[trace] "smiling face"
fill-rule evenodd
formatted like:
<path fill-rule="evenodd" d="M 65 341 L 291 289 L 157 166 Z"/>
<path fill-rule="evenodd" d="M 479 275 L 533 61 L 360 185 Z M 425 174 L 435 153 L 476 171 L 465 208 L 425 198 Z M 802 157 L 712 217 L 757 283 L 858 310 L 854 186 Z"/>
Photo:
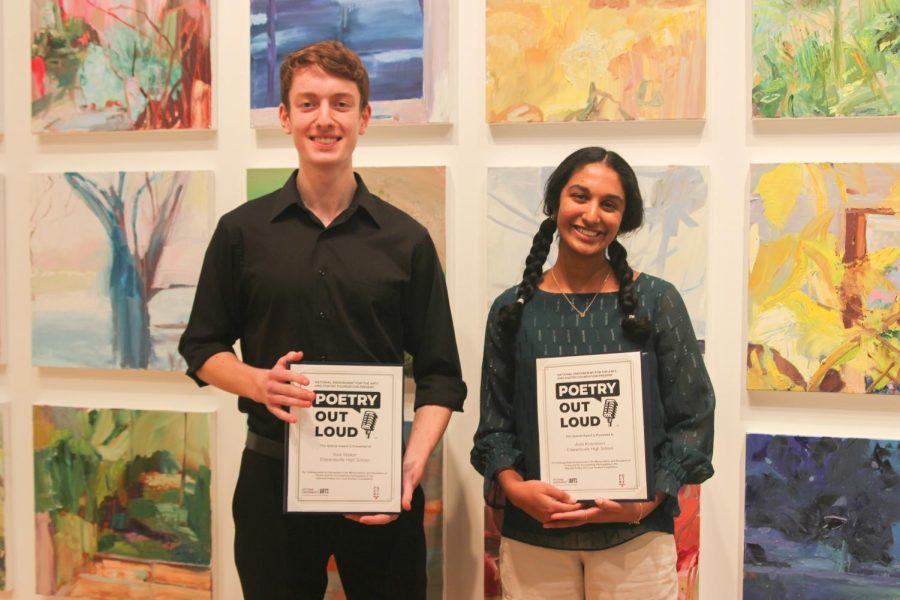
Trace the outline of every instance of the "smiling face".
<path fill-rule="evenodd" d="M 352 170 L 352 155 L 360 135 L 365 133 L 371 113 L 371 106 L 360 107 L 360 92 L 355 82 L 328 74 L 317 65 L 297 70 L 294 74 L 289 93 L 289 106 L 279 105 L 279 117 L 283 131 L 292 137 L 300 158 L 301 168 Z"/>
<path fill-rule="evenodd" d="M 562 189 L 559 206 L 555 215 L 560 242 L 559 251 L 561 260 L 592 258 L 603 256 L 606 249 L 618 234 L 622 221 L 626 204 L 624 191 L 619 175 L 604 163 L 595 162 L 584 165 L 573 173 Z"/>

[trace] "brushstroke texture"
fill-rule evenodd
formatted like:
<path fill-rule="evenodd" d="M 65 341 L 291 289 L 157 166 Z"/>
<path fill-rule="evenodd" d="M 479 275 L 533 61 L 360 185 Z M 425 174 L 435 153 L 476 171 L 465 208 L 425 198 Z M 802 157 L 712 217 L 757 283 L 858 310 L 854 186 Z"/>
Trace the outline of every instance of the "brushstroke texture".
<path fill-rule="evenodd" d="M 128 173 L 120 172 L 108 174 L 71 173 L 35 176 L 32 204 L 32 293 L 34 305 L 33 358 L 36 365 L 180 370 L 183 364 L 175 348 L 189 311 L 207 237 L 211 184 L 208 174 L 184 172 Z"/>
<path fill-rule="evenodd" d="M 212 598 L 210 564 L 212 546 L 210 434 L 210 414 L 201 413 L 37 406 L 33 407 L 37 557 L 37 593 L 59 596 L 114 598 L 162 598 L 169 597 Z"/>
<path fill-rule="evenodd" d="M 706 0 L 685 0 L 658 2 L 542 0 L 488 0 L 486 28 L 487 78 L 487 122 L 492 123 L 518 122 L 671 119 L 700 119 L 705 113 Z"/>
<path fill-rule="evenodd" d="M 752 194 L 750 202 L 750 261 L 748 317 L 747 389 L 767 390 L 897 394 L 900 390 L 900 230 L 900 165 L 878 164 L 798 164 L 756 165 L 752 168 Z"/>
<path fill-rule="evenodd" d="M 280 102 L 279 66 L 286 55 L 301 47 L 320 40 L 333 39 L 340 41 L 359 54 L 369 73 L 370 91 L 374 121 L 419 122 L 429 120 L 425 110 L 430 65 L 436 64 L 427 60 L 428 37 L 435 34 L 426 30 L 425 8 L 420 0 L 372 0 L 365 2 L 341 0 L 251 0 L 251 107 L 256 114 L 262 114 L 261 109 L 277 108 Z M 254 118 L 254 124 L 267 124 Z"/>
<path fill-rule="evenodd" d="M 210 8 L 207 0 L 31 0 L 31 21 L 32 129 L 35 133 L 94 131 L 178 129 L 205 129 L 211 127 L 211 103 Z"/>
<path fill-rule="evenodd" d="M 782 598 L 805 600 L 887 600 L 900 597 L 900 496 L 896 493 L 900 478 L 894 466 L 900 463 L 900 451 L 896 440 L 879 440 L 751 434 L 746 437 L 746 463 L 744 578 L 743 597 L 747 600 Z"/>
<path fill-rule="evenodd" d="M 806 117 L 889 116 L 900 114 L 900 0 L 754 0 L 752 21 L 753 75 L 752 103 L 754 116 L 767 118 Z"/>

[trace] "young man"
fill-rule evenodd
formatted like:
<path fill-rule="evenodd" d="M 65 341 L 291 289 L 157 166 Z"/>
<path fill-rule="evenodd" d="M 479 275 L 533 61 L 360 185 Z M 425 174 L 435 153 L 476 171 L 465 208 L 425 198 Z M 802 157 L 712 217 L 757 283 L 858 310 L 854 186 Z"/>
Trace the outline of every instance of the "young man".
<path fill-rule="evenodd" d="M 249 434 L 232 506 L 236 530 L 235 557 L 245 599 L 322 598 L 326 587 L 326 563 L 333 554 L 348 598 L 425 598 L 425 549 L 421 479 L 427 459 L 443 433 L 453 410 L 461 410 L 465 395 L 444 278 L 432 240 L 424 228 L 406 214 L 371 194 L 352 169 L 352 152 L 369 123 L 368 76 L 358 56 L 337 42 L 315 43 L 288 56 L 281 66 L 280 122 L 285 133 L 292 136 L 300 165 L 281 189 L 239 207 L 221 218 L 206 254 L 191 317 L 179 346 L 191 376 L 201 385 L 211 384 L 239 396 L 238 408 L 248 415 Z M 289 407 L 309 408 L 313 396 L 302 373 L 288 370 L 289 362 L 402 363 L 405 350 L 414 357 L 416 413 L 403 460 L 402 514 L 359 516 L 283 514 L 283 465 L 281 457 L 285 421 L 293 422 Z M 240 339 L 243 362 L 234 355 L 233 343 Z"/>

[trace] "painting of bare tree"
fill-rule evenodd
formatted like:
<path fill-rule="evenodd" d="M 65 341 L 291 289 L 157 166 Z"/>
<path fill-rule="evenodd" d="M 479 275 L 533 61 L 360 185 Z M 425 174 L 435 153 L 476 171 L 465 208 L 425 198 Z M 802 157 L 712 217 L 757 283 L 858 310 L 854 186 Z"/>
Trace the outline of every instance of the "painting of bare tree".
<path fill-rule="evenodd" d="M 35 175 L 32 188 L 31 241 L 33 328 L 33 364 L 40 366 L 181 370 L 183 363 L 177 352 L 177 341 L 187 321 L 208 236 L 212 180 L 210 174 L 201 172 L 146 172 L 93 174 L 73 173 Z"/>

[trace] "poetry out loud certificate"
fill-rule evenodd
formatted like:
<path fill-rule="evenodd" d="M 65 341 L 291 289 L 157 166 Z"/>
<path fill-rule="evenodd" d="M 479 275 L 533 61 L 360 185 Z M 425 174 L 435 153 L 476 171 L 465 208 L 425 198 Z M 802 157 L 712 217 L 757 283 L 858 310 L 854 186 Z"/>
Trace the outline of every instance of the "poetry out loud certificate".
<path fill-rule="evenodd" d="M 653 486 L 649 426 L 651 356 L 638 352 L 537 359 L 536 364 L 541 479 L 568 493 L 578 501 L 589 502 L 599 497 L 614 500 L 649 500 L 654 494 Z"/>
<path fill-rule="evenodd" d="M 401 482 L 403 377 L 402 365 L 359 365 L 315 364 L 302 362 L 291 365 L 292 370 L 301 372 L 311 381 L 307 387 L 316 394 L 311 408 L 292 408 L 291 413 L 299 419 L 288 428 L 285 492 L 285 508 L 286 512 L 397 513 L 401 512 Z"/>

